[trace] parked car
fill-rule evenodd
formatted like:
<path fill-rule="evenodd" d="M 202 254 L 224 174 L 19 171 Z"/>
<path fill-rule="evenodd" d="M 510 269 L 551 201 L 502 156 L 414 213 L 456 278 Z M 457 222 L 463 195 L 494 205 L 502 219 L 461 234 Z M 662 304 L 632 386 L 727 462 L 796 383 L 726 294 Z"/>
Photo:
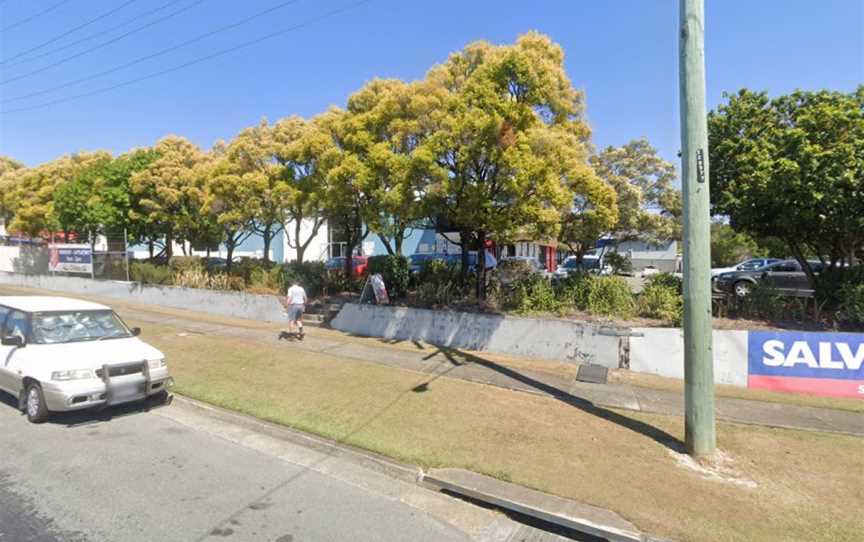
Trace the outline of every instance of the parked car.
<path fill-rule="evenodd" d="M 585 255 L 580 266 L 577 256 L 569 256 L 558 266 L 553 274 L 554 278 L 566 278 L 571 274 L 578 271 L 589 272 L 596 272 L 600 271 L 600 260 L 597 256 Z"/>
<path fill-rule="evenodd" d="M 645 267 L 641 270 L 641 275 L 643 278 L 658 274 L 661 272 L 655 266 L 649 265 Z"/>
<path fill-rule="evenodd" d="M 733 266 L 722 268 L 713 268 L 711 271 L 711 276 L 714 277 L 722 273 L 726 273 L 740 271 L 751 271 L 782 260 L 775 258 L 753 258 L 741 262 Z"/>
<path fill-rule="evenodd" d="M 368 264 L 368 256 L 352 256 L 352 274 L 356 277 L 360 277 L 366 273 Z M 329 272 L 344 272 L 346 263 L 344 257 L 329 258 L 325 263 L 325 270 Z"/>
<path fill-rule="evenodd" d="M 713 281 L 714 290 L 725 293 L 731 293 L 739 297 L 745 297 L 751 292 L 754 285 L 761 282 L 773 288 L 782 293 L 809 291 L 811 287 L 808 278 L 797 260 L 782 260 L 755 269 L 721 273 Z M 810 262 L 814 272 L 818 273 L 821 267 L 820 262 Z"/>
<path fill-rule="evenodd" d="M 0 389 L 18 398 L 19 404 L 31 422 L 38 423 L 45 421 L 52 412 L 79 410 L 99 406 L 107 406 L 141 400 L 157 394 L 167 395 L 168 389 L 173 385 L 163 353 L 139 339 L 140 329 L 128 327 L 116 313 L 106 306 L 62 297 L 22 296 L 18 297 L 0 297 L 0 361 Z"/>

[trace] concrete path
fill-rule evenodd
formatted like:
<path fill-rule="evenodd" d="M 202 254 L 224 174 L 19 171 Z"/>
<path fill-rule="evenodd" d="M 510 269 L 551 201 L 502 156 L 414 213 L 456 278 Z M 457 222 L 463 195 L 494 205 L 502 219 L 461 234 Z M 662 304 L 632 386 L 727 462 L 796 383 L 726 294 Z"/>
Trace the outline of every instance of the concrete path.
<path fill-rule="evenodd" d="M 565 539 L 515 522 L 505 516 L 388 476 L 341 456 L 295 444 L 243 425 L 227 422 L 183 401 L 148 411 L 139 404 L 111 409 L 111 417 L 96 413 L 58 415 L 45 425 L 32 425 L 12 406 L 13 401 L 0 393 L 0 458 L 0 541 L 33 542 L 150 542 L 222 540 L 283 542 L 348 540 L 369 541 L 520 541 L 556 542 Z"/>

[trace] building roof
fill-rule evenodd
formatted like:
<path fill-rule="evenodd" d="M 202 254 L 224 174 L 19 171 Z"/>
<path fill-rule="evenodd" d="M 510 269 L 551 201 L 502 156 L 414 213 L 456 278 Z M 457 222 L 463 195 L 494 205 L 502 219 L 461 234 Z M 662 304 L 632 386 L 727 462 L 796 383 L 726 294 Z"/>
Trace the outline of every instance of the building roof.
<path fill-rule="evenodd" d="M 107 306 L 71 298 L 44 296 L 0 296 L 0 305 L 26 312 L 78 311 L 95 310 L 111 310 Z"/>

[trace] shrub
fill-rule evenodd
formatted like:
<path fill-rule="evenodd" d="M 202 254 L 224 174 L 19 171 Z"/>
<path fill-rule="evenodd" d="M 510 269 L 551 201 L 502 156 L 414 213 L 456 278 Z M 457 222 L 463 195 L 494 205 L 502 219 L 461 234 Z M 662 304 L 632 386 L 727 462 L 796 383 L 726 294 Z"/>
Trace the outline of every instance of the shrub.
<path fill-rule="evenodd" d="M 738 300 L 735 306 L 735 310 L 738 315 L 746 318 L 775 320 L 778 319 L 788 319 L 791 315 L 787 310 L 790 300 L 777 292 L 775 289 L 761 282 L 754 285 L 747 296 Z"/>
<path fill-rule="evenodd" d="M 265 294 L 277 294 L 281 292 L 283 288 L 282 279 L 282 269 L 278 266 L 274 266 L 269 269 L 261 267 L 252 270 L 247 285 L 247 290 L 252 293 Z"/>
<path fill-rule="evenodd" d="M 507 304 L 518 312 L 523 313 L 546 312 L 555 312 L 561 308 L 562 304 L 556 296 L 555 291 L 547 279 L 537 274 L 533 274 L 522 278 L 513 283 L 510 293 L 507 297 Z"/>
<path fill-rule="evenodd" d="M 618 274 L 627 274 L 632 273 L 633 269 L 632 262 L 628 257 L 616 252 L 611 252 L 604 257 L 605 263 L 609 265 L 612 269 L 613 273 Z"/>
<path fill-rule="evenodd" d="M 458 284 L 460 279 L 460 271 L 459 266 L 450 264 L 443 260 L 436 259 L 424 263 L 418 275 L 418 281 L 419 285 L 431 283 L 439 284 L 448 283 L 454 283 Z"/>
<path fill-rule="evenodd" d="M 149 262 L 133 261 L 130 264 L 130 274 L 132 281 L 144 284 L 165 285 L 172 284 L 173 275 L 171 270 L 166 266 L 160 266 Z"/>
<path fill-rule="evenodd" d="M 839 308 L 844 302 L 848 288 L 860 284 L 864 284 L 864 265 L 859 265 L 854 267 L 836 268 L 822 272 L 818 277 L 815 286 L 815 296 L 818 302 L 830 309 Z"/>
<path fill-rule="evenodd" d="M 633 295 L 628 284 L 619 277 L 609 276 L 592 277 L 588 285 L 585 310 L 593 314 L 604 316 L 631 317 L 635 311 L 635 304 Z"/>
<path fill-rule="evenodd" d="M 202 269 L 189 268 L 174 275 L 174 279 L 175 285 L 188 288 L 221 290 L 242 291 L 245 289 L 245 284 L 242 278 L 221 273 L 209 274 Z"/>
<path fill-rule="evenodd" d="M 582 310 L 586 310 L 588 303 L 588 295 L 595 276 L 582 271 L 577 273 L 572 273 L 566 278 L 558 283 L 556 290 L 556 297 L 562 305 L 576 307 Z"/>
<path fill-rule="evenodd" d="M 663 272 L 649 276 L 646 288 L 657 286 L 660 286 L 674 290 L 680 295 L 683 291 L 683 280 L 671 273 Z"/>
<path fill-rule="evenodd" d="M 496 275 L 499 281 L 503 284 L 511 284 L 523 281 L 537 274 L 536 269 L 531 266 L 527 261 L 521 260 L 504 260 L 498 264 L 496 271 Z"/>
<path fill-rule="evenodd" d="M 864 282 L 854 284 L 851 283 L 844 286 L 841 290 L 842 301 L 838 315 L 841 321 L 847 322 L 856 325 L 864 325 Z"/>
<path fill-rule="evenodd" d="M 408 258 L 400 255 L 369 256 L 367 270 L 368 274 L 381 274 L 387 288 L 389 296 L 393 298 L 403 297 L 407 292 L 410 275 Z"/>
<path fill-rule="evenodd" d="M 683 317 L 683 299 L 677 287 L 666 284 L 659 283 L 648 285 L 639 296 L 637 303 L 637 307 L 640 315 L 644 317 L 659 319 L 669 322 L 676 326 L 679 325 Z"/>
<path fill-rule="evenodd" d="M 296 283 L 303 286 L 309 297 L 316 297 L 322 294 L 331 284 L 330 279 L 327 275 L 324 262 L 291 262 L 280 266 L 279 267 L 281 275 L 280 291 L 285 292 L 291 284 Z M 338 277 L 338 274 L 332 278 Z"/>
<path fill-rule="evenodd" d="M 422 303 L 433 306 L 447 306 L 457 299 L 461 296 L 461 289 L 457 283 L 447 281 L 443 282 L 424 282 L 419 285 L 417 291 L 417 296 Z"/>
<path fill-rule="evenodd" d="M 204 271 L 205 267 L 202 258 L 194 256 L 175 256 L 169 259 L 168 266 L 172 273 L 176 274 L 191 270 L 200 271 Z"/>

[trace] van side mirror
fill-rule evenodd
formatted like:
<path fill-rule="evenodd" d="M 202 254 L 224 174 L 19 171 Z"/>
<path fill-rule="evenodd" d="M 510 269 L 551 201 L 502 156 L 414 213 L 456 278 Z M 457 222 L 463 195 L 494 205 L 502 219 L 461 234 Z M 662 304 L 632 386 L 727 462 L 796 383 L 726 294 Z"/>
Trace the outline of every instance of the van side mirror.
<path fill-rule="evenodd" d="M 132 335 L 136 337 L 140 336 L 142 331 L 140 327 L 133 327 L 131 330 Z"/>
<path fill-rule="evenodd" d="M 3 337 L 0 342 L 3 346 L 22 347 L 24 346 L 24 339 L 19 336 L 16 335 L 12 336 Z"/>

